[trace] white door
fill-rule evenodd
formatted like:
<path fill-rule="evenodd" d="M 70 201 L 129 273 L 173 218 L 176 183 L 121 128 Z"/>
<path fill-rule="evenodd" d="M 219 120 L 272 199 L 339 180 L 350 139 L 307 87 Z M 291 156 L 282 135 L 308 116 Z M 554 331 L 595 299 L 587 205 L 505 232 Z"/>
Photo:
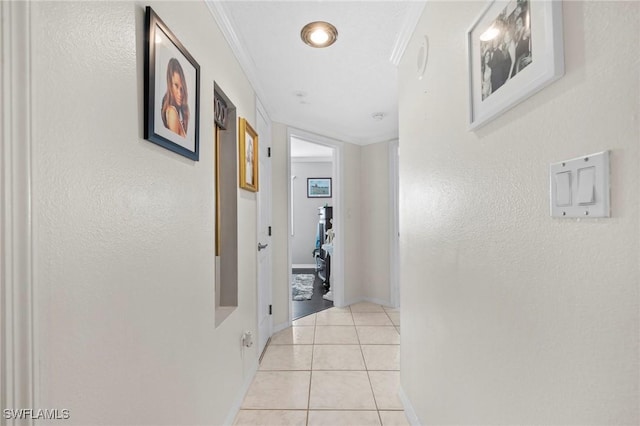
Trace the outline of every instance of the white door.
<path fill-rule="evenodd" d="M 257 131 L 259 138 L 259 191 L 257 195 L 258 221 L 257 227 L 258 231 L 258 248 L 257 255 L 258 275 L 257 280 L 258 312 L 258 350 L 261 354 L 272 332 L 273 321 L 271 315 L 272 293 L 272 285 L 271 281 L 272 271 L 271 217 L 272 206 L 271 199 L 271 160 L 269 153 L 271 142 L 271 129 L 270 122 L 259 102 L 257 102 Z"/>

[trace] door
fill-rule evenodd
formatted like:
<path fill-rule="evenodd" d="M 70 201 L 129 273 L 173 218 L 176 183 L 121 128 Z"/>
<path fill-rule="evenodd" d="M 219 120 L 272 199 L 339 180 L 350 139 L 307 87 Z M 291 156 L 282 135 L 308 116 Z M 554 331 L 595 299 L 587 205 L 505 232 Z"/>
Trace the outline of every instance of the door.
<path fill-rule="evenodd" d="M 272 332 L 273 323 L 271 314 L 272 296 L 272 255 L 271 232 L 271 199 L 272 195 L 271 180 L 271 159 L 269 155 L 271 143 L 271 128 L 269 120 L 258 100 L 257 105 L 257 131 L 259 138 L 259 191 L 257 195 L 258 222 L 257 227 L 259 244 L 257 254 L 258 275 L 257 279 L 258 315 L 258 352 L 261 354 Z"/>

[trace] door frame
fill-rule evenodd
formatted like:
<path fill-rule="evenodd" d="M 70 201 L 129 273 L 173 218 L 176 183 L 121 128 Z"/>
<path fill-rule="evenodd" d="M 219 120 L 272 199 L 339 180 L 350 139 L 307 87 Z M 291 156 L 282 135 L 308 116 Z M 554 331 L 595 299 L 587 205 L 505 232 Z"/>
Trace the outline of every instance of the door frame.
<path fill-rule="evenodd" d="M 400 308 L 400 264 L 399 229 L 399 140 L 394 140 L 389 143 L 388 153 L 389 159 L 389 204 L 390 212 L 389 216 L 390 260 L 390 302 L 392 307 L 396 308 Z"/>
<path fill-rule="evenodd" d="M 273 304 L 273 285 L 272 281 L 273 271 L 273 255 L 269 261 L 267 277 L 262 278 L 268 283 L 268 291 L 263 293 L 268 295 L 268 301 L 261 301 L 261 291 L 260 286 L 261 280 L 259 275 L 260 271 L 260 252 L 256 251 L 256 309 L 256 330 L 258 334 L 257 340 L 259 356 L 266 347 L 266 343 L 273 333 L 273 315 L 269 314 L 267 329 L 266 331 L 265 346 L 260 345 L 263 337 L 260 328 L 260 303 L 266 302 L 269 306 Z M 269 134 L 269 140 L 271 141 L 271 135 L 272 123 L 261 101 L 256 97 L 256 129 L 260 136 L 260 131 L 258 124 L 258 117 L 262 117 L 267 125 L 267 131 Z M 260 244 L 261 204 L 261 196 L 258 192 L 256 199 L 256 239 Z M 273 192 L 273 188 L 271 184 L 271 216 L 273 213 L 272 206 Z M 268 250 L 273 249 L 272 238 L 266 243 L 269 244 Z M 264 147 L 264 141 L 259 141 L 259 147 Z"/>
<path fill-rule="evenodd" d="M 336 236 L 334 243 L 334 253 L 332 257 L 331 271 L 332 283 L 331 289 L 334 297 L 334 307 L 345 307 L 344 269 L 344 238 L 345 232 L 343 231 L 344 221 L 343 207 L 344 203 L 343 173 L 344 144 L 339 141 L 295 128 L 287 127 L 287 176 L 291 179 L 291 138 L 295 137 L 312 143 L 329 147 L 333 149 L 332 161 L 333 219 L 333 226 Z M 288 283 L 289 321 L 292 321 L 293 311 L 293 302 L 291 296 L 292 268 L 292 239 L 290 231 L 292 227 L 292 197 L 291 185 L 288 185 L 287 194 L 288 211 L 287 215 L 288 225 Z"/>

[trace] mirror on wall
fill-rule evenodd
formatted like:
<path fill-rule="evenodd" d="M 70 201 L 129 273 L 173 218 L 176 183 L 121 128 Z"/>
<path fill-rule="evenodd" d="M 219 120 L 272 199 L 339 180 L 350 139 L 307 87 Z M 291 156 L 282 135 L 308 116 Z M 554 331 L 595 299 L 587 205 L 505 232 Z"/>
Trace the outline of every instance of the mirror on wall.
<path fill-rule="evenodd" d="M 237 130 L 236 109 L 234 105 L 218 85 L 214 82 L 214 97 L 215 145 L 214 153 L 215 207 L 215 314 L 216 326 L 222 323 L 238 305 L 238 267 L 237 186 L 238 171 L 236 130 Z"/>

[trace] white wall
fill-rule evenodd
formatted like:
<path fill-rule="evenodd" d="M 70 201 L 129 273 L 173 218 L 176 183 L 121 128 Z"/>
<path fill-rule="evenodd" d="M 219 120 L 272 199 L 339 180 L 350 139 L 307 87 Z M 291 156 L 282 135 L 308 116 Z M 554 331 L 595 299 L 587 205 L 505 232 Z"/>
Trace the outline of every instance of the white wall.
<path fill-rule="evenodd" d="M 273 231 L 272 240 L 273 247 L 272 258 L 273 323 L 275 328 L 290 321 L 289 309 L 290 295 L 289 281 L 290 267 L 288 257 L 290 229 L 288 225 L 288 188 L 290 184 L 290 178 L 287 167 L 289 156 L 288 151 L 287 128 L 284 124 L 272 122 L 272 227 Z"/>
<path fill-rule="evenodd" d="M 64 424 L 221 424 L 257 362 L 255 347 L 242 354 L 239 342 L 241 330 L 256 330 L 255 195 L 240 190 L 238 199 L 239 227 L 239 307 L 217 330 L 214 325 L 214 278 L 213 83 L 215 79 L 238 108 L 238 115 L 255 122 L 254 94 L 203 2 L 80 2 L 35 2 L 31 4 L 33 105 L 33 204 L 34 278 L 37 290 L 37 336 L 40 377 L 36 408 L 68 408 L 72 417 Z M 144 7 L 149 3 L 201 65 L 200 162 L 193 162 L 143 139 L 143 51 Z"/>
<path fill-rule="evenodd" d="M 391 213 L 389 172 L 389 142 L 384 142 L 361 147 L 361 167 L 360 171 L 361 191 L 361 224 L 362 291 L 365 298 L 387 305 L 391 305 L 390 290 L 390 214 Z"/>
<path fill-rule="evenodd" d="M 344 162 L 343 179 L 344 193 L 342 202 L 344 207 L 344 266 L 344 297 L 347 305 L 362 299 L 364 295 L 362 289 L 362 271 L 364 267 L 362 253 L 361 228 L 361 213 L 363 208 L 361 204 L 361 182 L 360 178 L 361 162 L 361 147 L 350 143 L 344 143 Z M 336 233 L 336 238 L 342 237 Z"/>
<path fill-rule="evenodd" d="M 332 178 L 332 162 L 301 162 L 292 157 L 291 174 L 296 177 L 293 182 L 293 212 L 294 234 L 292 238 L 292 264 L 315 264 L 315 260 L 312 254 L 315 246 L 319 216 L 318 208 L 326 205 L 333 206 L 333 198 L 307 198 L 307 178 L 320 177 Z"/>
<path fill-rule="evenodd" d="M 640 6 L 637 2 L 563 2 L 566 76 L 475 133 L 467 131 L 467 74 L 465 33 L 487 4 L 483 2 L 429 2 L 399 68 L 400 136 L 402 332 L 401 383 L 422 424 L 640 424 L 638 408 L 639 264 L 639 65 L 638 61 Z M 612 218 L 591 220 L 553 219 L 549 216 L 549 163 L 611 149 Z M 429 35 L 430 51 L 425 80 L 417 81 L 415 60 L 423 34 Z"/>

